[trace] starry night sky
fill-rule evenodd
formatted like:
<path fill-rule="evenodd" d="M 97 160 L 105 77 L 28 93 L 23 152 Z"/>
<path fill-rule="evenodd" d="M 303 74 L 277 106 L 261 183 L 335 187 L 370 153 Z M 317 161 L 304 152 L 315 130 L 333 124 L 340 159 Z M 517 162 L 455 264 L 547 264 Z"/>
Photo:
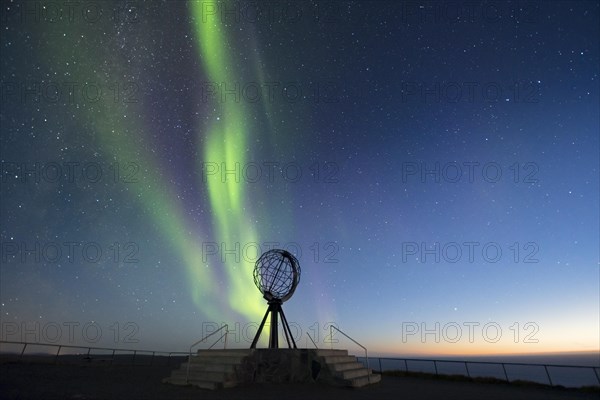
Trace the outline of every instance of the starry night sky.
<path fill-rule="evenodd" d="M 233 346 L 248 347 L 267 305 L 251 280 L 256 256 L 273 247 L 285 247 L 297 255 L 303 272 L 299 287 L 283 308 L 301 346 L 311 346 L 307 332 L 322 346 L 329 346 L 326 325 L 332 322 L 377 354 L 447 354 L 522 353 L 598 350 L 599 344 L 599 6 L 597 2 L 393 2 L 381 1 L 323 2 L 185 2 L 176 0 L 145 3 L 80 2 L 70 9 L 59 2 L 3 2 L 1 26 L 1 265 L 0 276 L 2 339 L 179 351 L 224 322 L 236 331 L 229 338 Z"/>

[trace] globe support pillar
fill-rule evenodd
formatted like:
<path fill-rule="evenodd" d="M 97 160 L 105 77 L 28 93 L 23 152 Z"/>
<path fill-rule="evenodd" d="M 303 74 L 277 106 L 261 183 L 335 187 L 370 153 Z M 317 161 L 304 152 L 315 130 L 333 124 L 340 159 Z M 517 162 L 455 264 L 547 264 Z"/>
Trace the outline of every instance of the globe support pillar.
<path fill-rule="evenodd" d="M 281 318 L 282 328 L 289 348 L 297 348 L 297 347 L 286 318 L 283 312 L 281 300 L 276 299 L 268 302 L 269 306 L 261 323 L 252 343 L 251 347 L 255 349 L 269 314 L 271 314 L 271 321 L 269 341 L 269 348 L 275 349 L 279 348 L 278 343 L 278 317 L 280 314 Z"/>
<path fill-rule="evenodd" d="M 297 259 L 289 251 L 278 249 L 271 249 L 261 255 L 255 264 L 253 275 L 255 285 L 260 291 L 268 304 L 268 308 L 251 345 L 251 349 L 255 349 L 269 314 L 271 314 L 271 322 L 268 349 L 279 349 L 279 340 L 278 332 L 280 322 L 289 348 L 297 348 L 288 323 L 282 308 L 282 303 L 291 298 L 300 280 L 301 270 Z"/>
<path fill-rule="evenodd" d="M 271 309 L 271 322 L 270 329 L 269 344 L 269 348 L 278 348 L 278 312 L 275 307 L 271 307 L 269 304 L 269 308 L 274 308 L 276 309 Z"/>

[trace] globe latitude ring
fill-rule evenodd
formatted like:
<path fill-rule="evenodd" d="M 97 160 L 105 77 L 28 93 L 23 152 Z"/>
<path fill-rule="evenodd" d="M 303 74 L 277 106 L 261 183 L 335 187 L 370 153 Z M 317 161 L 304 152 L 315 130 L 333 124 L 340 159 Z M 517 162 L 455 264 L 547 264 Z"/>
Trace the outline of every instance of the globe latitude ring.
<path fill-rule="evenodd" d="M 291 298 L 300 280 L 301 271 L 298 260 L 289 251 L 278 249 L 272 249 L 262 254 L 256 262 L 254 270 L 254 283 L 267 301 L 277 301 L 284 302 Z"/>

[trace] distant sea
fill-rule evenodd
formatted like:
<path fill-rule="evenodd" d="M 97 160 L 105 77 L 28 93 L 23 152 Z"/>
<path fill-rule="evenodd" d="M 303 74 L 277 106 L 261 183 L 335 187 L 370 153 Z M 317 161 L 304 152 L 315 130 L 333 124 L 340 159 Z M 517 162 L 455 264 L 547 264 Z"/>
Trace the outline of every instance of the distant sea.
<path fill-rule="evenodd" d="M 510 381 L 524 380 L 547 384 L 551 381 L 553 385 L 561 385 L 567 387 L 600 386 L 600 357 L 600 353 L 574 353 L 519 355 L 478 356 L 407 356 L 407 358 L 417 360 L 421 359 L 426 360 L 436 359 L 438 373 L 467 375 L 467 368 L 471 377 L 492 377 L 505 380 L 505 371 Z M 401 357 L 391 358 L 381 358 L 381 370 L 405 370 L 407 365 L 409 371 L 418 372 L 435 373 L 435 365 L 430 361 L 409 361 L 405 363 Z M 380 369 L 379 358 L 370 356 L 370 367 L 376 370 Z M 516 365 L 511 365 L 506 363 L 529 364 L 561 365 L 561 367 L 552 366 Z M 477 364 L 477 362 L 490 362 L 495 364 Z M 584 366 L 590 368 L 577 368 L 568 366 Z M 468 360 L 467 367 L 463 362 Z M 503 369 L 500 363 L 505 363 Z"/>

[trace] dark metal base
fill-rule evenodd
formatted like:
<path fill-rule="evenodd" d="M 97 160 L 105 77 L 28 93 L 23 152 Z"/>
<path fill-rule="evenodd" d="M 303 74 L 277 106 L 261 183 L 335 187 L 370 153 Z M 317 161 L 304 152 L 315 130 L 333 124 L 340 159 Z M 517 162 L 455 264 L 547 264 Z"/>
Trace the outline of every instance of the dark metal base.
<path fill-rule="evenodd" d="M 251 349 L 255 349 L 268 316 L 271 312 L 271 324 L 270 329 L 269 344 L 268 348 L 273 349 L 279 348 L 278 343 L 278 315 L 281 315 L 282 325 L 283 331 L 289 348 L 297 348 L 296 344 L 290 330 L 290 328 L 286 318 L 283 312 L 281 299 L 275 299 L 268 302 L 269 306 L 266 312 L 257 332 L 251 345 Z"/>

